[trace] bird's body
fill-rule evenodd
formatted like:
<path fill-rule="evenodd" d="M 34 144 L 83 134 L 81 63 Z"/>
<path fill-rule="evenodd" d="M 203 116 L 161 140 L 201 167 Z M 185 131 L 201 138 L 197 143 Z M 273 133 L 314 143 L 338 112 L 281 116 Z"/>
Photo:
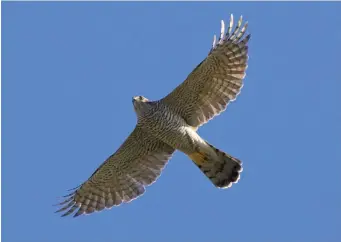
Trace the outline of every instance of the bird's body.
<path fill-rule="evenodd" d="M 124 202 L 129 202 L 145 193 L 145 187 L 155 182 L 173 153 L 178 150 L 186 154 L 209 179 L 217 188 L 227 188 L 238 181 L 242 170 L 241 161 L 219 150 L 202 138 L 197 132 L 198 128 L 225 110 L 229 102 L 234 100 L 240 92 L 247 67 L 247 57 L 249 35 L 243 38 L 247 25 L 246 23 L 241 29 L 242 17 L 232 33 L 233 17 L 231 16 L 230 25 L 226 34 L 223 21 L 221 35 L 218 42 L 214 41 L 213 46 L 207 58 L 194 69 L 183 83 L 162 99 L 155 101 L 150 101 L 142 96 L 136 96 L 132 99 L 137 118 L 137 123 L 135 129 L 117 151 L 112 155 L 94 172 L 90 178 L 70 194 L 66 196 L 66 200 L 59 204 L 64 206 L 58 212 L 68 210 L 63 216 L 68 215 L 78 209 L 75 215 L 88 214 L 118 205 Z"/>
<path fill-rule="evenodd" d="M 189 126 L 183 118 L 178 114 L 173 112 L 167 105 L 162 103 L 162 101 L 153 102 L 147 103 L 145 109 L 149 111 L 144 112 L 138 116 L 138 121 L 137 125 L 156 138 L 172 147 L 172 148 L 177 149 L 187 154 L 193 153 L 196 147 L 196 143 L 202 141 L 199 135 L 194 131 L 193 132 L 193 127 Z M 142 103 L 141 107 L 143 109 L 143 101 Z"/>

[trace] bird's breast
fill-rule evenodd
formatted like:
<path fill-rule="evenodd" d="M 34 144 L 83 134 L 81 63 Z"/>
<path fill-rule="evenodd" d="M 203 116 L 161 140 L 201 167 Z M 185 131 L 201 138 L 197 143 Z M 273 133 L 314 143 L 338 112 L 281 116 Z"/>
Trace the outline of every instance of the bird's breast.
<path fill-rule="evenodd" d="M 166 108 L 163 108 L 156 110 L 143 118 L 143 119 L 139 120 L 139 125 L 141 125 L 150 133 L 157 138 L 168 144 L 174 148 L 179 149 L 183 147 L 188 147 L 193 145 L 193 140 L 188 132 L 190 128 L 183 118 L 178 115 L 170 110 Z"/>

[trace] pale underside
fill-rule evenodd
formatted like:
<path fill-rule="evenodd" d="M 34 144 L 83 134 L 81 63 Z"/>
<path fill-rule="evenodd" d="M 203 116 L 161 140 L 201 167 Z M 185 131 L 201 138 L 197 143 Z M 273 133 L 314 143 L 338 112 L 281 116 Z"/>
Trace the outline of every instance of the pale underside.
<path fill-rule="evenodd" d="M 76 211 L 75 216 L 91 213 L 132 201 L 145 192 L 145 187 L 153 183 L 160 175 L 167 162 L 171 157 L 175 149 L 153 137 L 136 125 L 134 130 L 118 150 L 101 165 L 86 182 L 74 189 L 71 194 L 65 196 L 66 200 L 58 204 L 64 206 L 56 212 L 65 211 L 63 217 Z M 217 42 L 214 40 L 213 46 L 207 58 L 202 61 L 190 74 L 186 80 L 162 100 L 174 113 L 180 115 L 194 130 L 225 110 L 229 102 L 235 100 L 243 85 L 248 57 L 248 42 L 250 35 L 243 37 L 247 27 L 247 22 L 242 28 L 240 19 L 235 29 L 232 32 L 233 18 L 232 17 L 226 34 L 223 21 L 220 38 Z"/>
<path fill-rule="evenodd" d="M 175 150 L 171 147 L 155 138 L 137 126 L 115 154 L 109 157 L 93 174 L 87 181 L 70 194 L 66 196 L 67 198 L 62 204 L 67 204 L 60 211 L 68 210 L 63 216 L 70 214 L 79 208 L 75 216 L 85 213 L 90 213 L 119 205 L 124 202 L 129 202 L 143 194 L 145 191 L 145 187 L 156 181 L 167 162 L 171 157 Z"/>

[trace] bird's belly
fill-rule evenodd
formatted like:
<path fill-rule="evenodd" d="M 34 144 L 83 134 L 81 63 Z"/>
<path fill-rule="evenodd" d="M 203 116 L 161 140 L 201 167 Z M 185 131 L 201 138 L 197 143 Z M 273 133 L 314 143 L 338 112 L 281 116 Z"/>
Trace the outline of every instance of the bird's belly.
<path fill-rule="evenodd" d="M 148 130 L 152 135 L 166 143 L 172 147 L 186 153 L 192 153 L 195 149 L 197 140 L 195 139 L 200 138 L 198 134 L 187 124 L 183 118 L 175 114 L 165 112 L 163 113 L 154 113 L 153 117 L 147 118 L 149 119 L 146 126 Z"/>

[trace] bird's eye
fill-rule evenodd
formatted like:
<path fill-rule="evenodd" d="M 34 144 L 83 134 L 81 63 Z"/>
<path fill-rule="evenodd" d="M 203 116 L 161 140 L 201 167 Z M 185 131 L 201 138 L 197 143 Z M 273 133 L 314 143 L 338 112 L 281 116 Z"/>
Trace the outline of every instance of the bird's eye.
<path fill-rule="evenodd" d="M 144 98 L 141 96 L 139 96 L 139 99 L 142 100 Z"/>

